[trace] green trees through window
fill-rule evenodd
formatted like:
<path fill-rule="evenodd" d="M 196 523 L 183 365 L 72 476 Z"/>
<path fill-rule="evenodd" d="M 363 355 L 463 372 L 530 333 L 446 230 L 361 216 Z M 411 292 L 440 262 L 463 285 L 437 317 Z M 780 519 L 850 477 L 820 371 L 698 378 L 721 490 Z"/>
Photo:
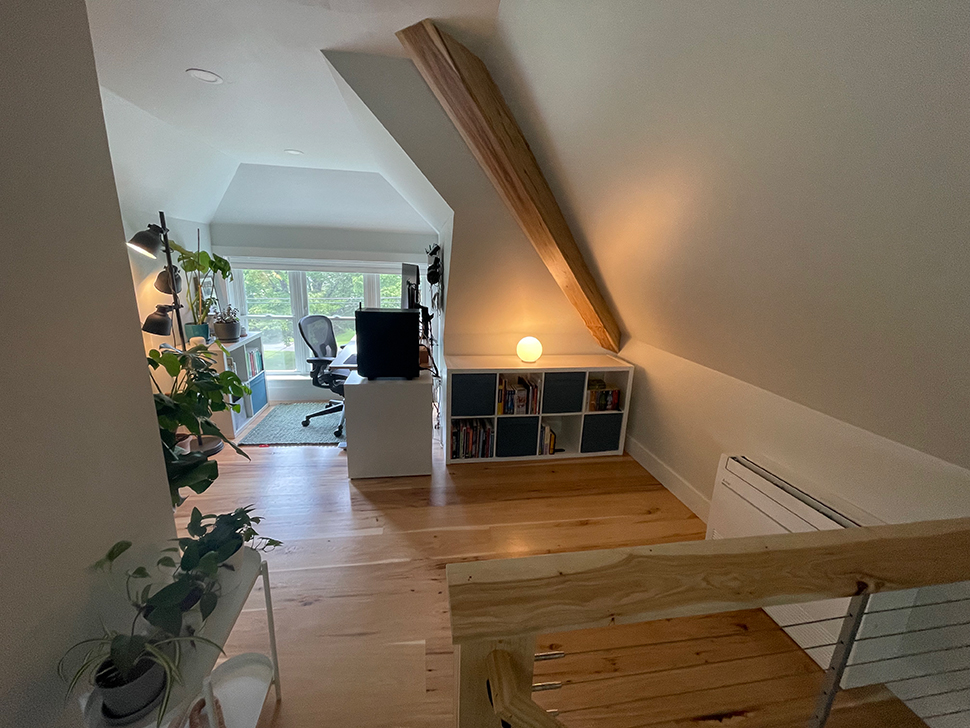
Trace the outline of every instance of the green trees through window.
<path fill-rule="evenodd" d="M 237 265 L 235 270 L 241 270 L 245 302 L 240 307 L 247 329 L 263 333 L 265 368 L 271 371 L 306 371 L 305 360 L 311 354 L 302 341 L 298 329 L 299 319 L 308 314 L 324 314 L 332 319 L 338 345 L 345 345 L 354 336 L 354 312 L 359 307 L 400 308 L 402 279 L 400 273 L 376 273 L 337 271 L 299 271 L 248 269 Z"/>

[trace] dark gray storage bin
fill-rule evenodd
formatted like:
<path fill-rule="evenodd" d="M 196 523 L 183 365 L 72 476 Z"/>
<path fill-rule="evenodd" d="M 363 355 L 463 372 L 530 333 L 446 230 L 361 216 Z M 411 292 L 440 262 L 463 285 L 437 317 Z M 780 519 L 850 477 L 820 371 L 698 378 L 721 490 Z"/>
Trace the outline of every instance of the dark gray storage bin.
<path fill-rule="evenodd" d="M 493 373 L 466 373 L 449 375 L 451 379 L 451 408 L 450 415 L 456 417 L 489 417 L 494 415 L 496 411 L 497 393 L 497 375 Z"/>
<path fill-rule="evenodd" d="M 545 374 L 542 399 L 542 412 L 545 414 L 579 412 L 583 410 L 585 392 L 586 372 L 551 372 Z"/>
<path fill-rule="evenodd" d="M 499 416 L 497 423 L 495 457 L 534 456 L 538 454 L 538 439 L 539 417 L 521 417 L 517 416 L 503 417 Z"/>
<path fill-rule="evenodd" d="M 584 416 L 584 423 L 581 446 L 581 453 L 616 451 L 620 449 L 620 438 L 623 420 L 623 414 L 618 412 L 605 414 L 588 414 Z"/>

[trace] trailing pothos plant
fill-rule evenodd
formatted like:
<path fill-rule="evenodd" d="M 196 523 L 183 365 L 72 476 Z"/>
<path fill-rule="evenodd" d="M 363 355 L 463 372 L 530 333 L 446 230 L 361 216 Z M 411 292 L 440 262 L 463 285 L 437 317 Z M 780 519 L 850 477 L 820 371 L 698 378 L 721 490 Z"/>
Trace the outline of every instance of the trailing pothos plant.
<path fill-rule="evenodd" d="M 235 509 L 232 513 L 215 515 L 211 514 L 203 515 L 198 508 L 193 508 L 187 528 L 188 537 L 179 539 L 179 545 L 182 551 L 182 567 L 190 566 L 199 561 L 215 557 L 218 564 L 222 564 L 246 544 L 259 551 L 267 551 L 283 544 L 278 540 L 260 536 L 254 528 L 262 521 L 262 517 L 251 515 L 254 505 Z"/>
<path fill-rule="evenodd" d="M 216 356 L 204 345 L 198 345 L 183 351 L 164 344 L 160 350 L 151 350 L 146 361 L 153 372 L 162 367 L 173 379 L 169 393 L 164 392 L 153 375 L 152 380 L 158 392 L 153 395 L 173 507 L 180 505 L 185 499 L 179 493 L 183 487 L 198 493 L 204 492 L 218 476 L 218 464 L 204 453 L 197 451 L 186 451 L 179 447 L 178 430 L 182 426 L 193 436 L 209 435 L 217 437 L 249 460 L 248 455 L 223 434 L 210 418 L 213 413 L 230 409 L 239 413 L 240 406 L 232 402 L 232 398 L 239 398 L 251 391 L 233 371 L 218 372 L 212 367 Z"/>
<path fill-rule="evenodd" d="M 102 688 L 120 687 L 133 681 L 157 664 L 165 674 L 165 687 L 158 714 L 159 724 L 167 708 L 174 685 L 181 682 L 180 666 L 182 645 L 207 644 L 222 652 L 221 645 L 197 634 L 193 628 L 184 623 L 184 614 L 197 608 L 204 623 L 218 602 L 217 564 L 215 555 L 197 561 L 193 569 L 185 570 L 168 552 L 179 553 L 177 546 L 163 551 L 155 566 L 156 577 L 143 565 L 125 572 L 125 589 L 127 600 L 135 612 L 130 627 L 125 631 L 111 630 L 104 626 L 100 636 L 80 641 L 68 649 L 58 664 L 58 673 L 69 683 L 68 695 L 85 676 Z M 94 565 L 97 569 L 110 571 L 116 559 L 131 547 L 131 541 L 119 541 Z M 72 655 L 85 650 L 79 664 L 69 673 L 67 665 Z"/>

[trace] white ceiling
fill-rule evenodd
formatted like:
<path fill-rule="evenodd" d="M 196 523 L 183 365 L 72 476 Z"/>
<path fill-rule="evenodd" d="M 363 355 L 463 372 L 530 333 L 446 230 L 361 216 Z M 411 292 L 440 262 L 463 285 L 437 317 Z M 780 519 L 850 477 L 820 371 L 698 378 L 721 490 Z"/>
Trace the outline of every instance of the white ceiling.
<path fill-rule="evenodd" d="M 243 224 L 378 230 L 397 232 L 434 233 L 433 229 L 405 200 L 383 176 L 373 172 L 328 170 L 264 165 L 242 164 L 238 168 L 211 222 Z"/>
<path fill-rule="evenodd" d="M 158 0 L 150 3 L 127 0 L 88 0 L 87 5 L 100 83 L 108 91 L 235 162 L 243 164 L 376 172 L 377 166 L 366 141 L 361 136 L 322 57 L 321 50 L 349 50 L 399 56 L 404 52 L 393 33 L 428 16 L 446 22 L 447 26 L 480 35 L 491 35 L 500 0 Z M 184 162 L 184 180 L 212 178 L 205 155 Z M 226 82 L 218 85 L 205 84 L 184 73 L 193 66 L 218 73 Z M 134 145 L 111 145 L 116 167 L 135 166 L 135 160 L 122 159 Z M 212 191 L 213 199 L 195 208 L 215 209 L 225 188 Z M 109 138 L 131 137 L 128 129 L 113 128 L 109 117 Z M 302 157 L 283 153 L 288 147 L 304 151 Z M 305 215 L 318 220 L 318 211 L 304 210 Z M 285 201 L 277 199 L 275 209 L 282 211 Z M 147 143 L 139 151 L 144 158 Z"/>

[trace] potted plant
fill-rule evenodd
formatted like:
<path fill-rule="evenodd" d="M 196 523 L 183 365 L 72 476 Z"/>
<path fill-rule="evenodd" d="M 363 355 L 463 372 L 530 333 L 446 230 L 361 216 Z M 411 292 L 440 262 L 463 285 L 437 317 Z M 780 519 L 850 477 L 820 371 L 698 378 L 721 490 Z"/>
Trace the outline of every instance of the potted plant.
<path fill-rule="evenodd" d="M 200 336 L 208 340 L 209 336 L 208 317 L 211 309 L 219 303 L 213 292 L 213 286 L 216 273 L 228 281 L 232 280 L 231 264 L 226 259 L 201 249 L 200 236 L 197 236 L 197 250 L 193 252 L 171 241 L 171 248 L 179 253 L 178 264 L 186 274 L 189 281 L 189 293 L 187 303 L 192 315 L 193 323 L 184 325 L 186 338 Z"/>
<path fill-rule="evenodd" d="M 147 361 L 153 371 L 161 367 L 174 379 L 168 393 L 163 391 L 153 376 L 156 391 L 154 399 L 173 507 L 177 507 L 185 500 L 180 494 L 181 488 L 188 488 L 197 493 L 203 493 L 218 476 L 218 464 L 202 451 L 187 451 L 179 445 L 179 429 L 183 428 L 198 438 L 207 435 L 219 438 L 243 457 L 250 458 L 223 434 L 210 418 L 213 412 L 231 410 L 238 412 L 241 407 L 230 400 L 251 392 L 233 371 L 217 372 L 212 365 L 216 356 L 204 345 L 197 345 L 184 352 L 164 344 L 160 350 L 150 350 Z"/>
<path fill-rule="evenodd" d="M 214 331 L 215 335 L 220 341 L 227 342 L 236 342 L 240 337 L 240 332 L 241 326 L 237 308 L 228 305 L 224 310 L 218 311 L 213 318 Z"/>
<path fill-rule="evenodd" d="M 159 703 L 158 720 L 160 724 L 168 705 L 174 685 L 182 681 L 179 668 L 183 645 L 207 644 L 223 652 L 219 645 L 189 629 L 189 634 L 183 634 L 183 614 L 198 607 L 205 620 L 217 603 L 214 557 L 208 559 L 205 568 L 189 573 L 182 572 L 171 556 L 162 556 L 155 565 L 158 570 L 172 568 L 171 581 L 153 591 L 158 585 L 151 582 L 141 585 L 151 577 L 147 568 L 140 566 L 126 572 L 125 588 L 128 601 L 135 610 L 135 615 L 127 632 L 105 628 L 100 636 L 80 641 L 68 649 L 58 664 L 58 672 L 69 684 L 69 695 L 85 676 L 97 688 L 103 716 L 116 724 L 135 721 L 147 713 L 155 703 Z M 120 541 L 96 564 L 97 568 L 111 567 L 114 561 L 131 546 L 131 542 Z M 67 665 L 72 656 L 84 652 L 69 679 Z M 197 590 L 200 597 L 190 604 L 184 596 Z"/>
<path fill-rule="evenodd" d="M 193 508 L 187 528 L 188 537 L 179 539 L 179 546 L 182 551 L 182 568 L 191 567 L 198 561 L 214 558 L 219 565 L 230 571 L 236 570 L 242 557 L 242 546 L 246 544 L 259 551 L 268 551 L 282 544 L 279 540 L 259 536 L 254 527 L 262 521 L 261 517 L 251 515 L 254 505 L 249 505 L 227 514 L 215 515 L 211 514 L 203 515 L 197 508 Z"/>

